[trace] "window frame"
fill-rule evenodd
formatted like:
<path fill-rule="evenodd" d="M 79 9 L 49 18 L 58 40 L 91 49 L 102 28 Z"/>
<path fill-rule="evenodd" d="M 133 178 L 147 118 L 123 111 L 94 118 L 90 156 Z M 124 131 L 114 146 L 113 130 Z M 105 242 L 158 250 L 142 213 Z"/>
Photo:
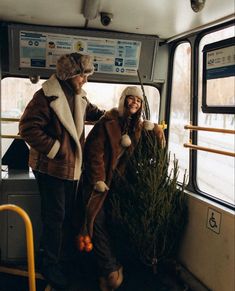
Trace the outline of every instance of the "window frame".
<path fill-rule="evenodd" d="M 167 111 L 165 112 L 168 112 L 167 119 L 167 123 L 168 125 L 166 139 L 167 137 L 167 146 L 169 149 L 169 141 L 171 137 L 171 131 L 172 125 L 171 121 L 172 117 L 172 108 L 173 104 L 172 99 L 173 101 L 174 79 L 174 73 L 175 59 L 177 51 L 180 45 L 184 44 L 188 44 L 190 46 L 191 50 L 190 62 L 191 68 L 192 70 L 192 60 L 193 54 L 192 49 L 192 45 L 189 39 L 184 39 L 180 41 L 175 43 L 174 44 L 170 52 L 170 54 L 169 71 L 173 73 L 167 77 L 171 80 L 167 82 L 170 84 L 170 85 L 168 89 L 169 90 L 168 95 L 170 97 L 167 104 Z M 186 187 L 188 187 L 190 183 L 190 152 L 189 154 L 187 171 L 186 175 L 189 177 L 186 181 Z M 191 93 L 192 87 L 191 71 L 190 69 L 189 76 L 190 83 L 189 90 L 189 101 L 191 104 Z M 178 181 L 178 184 L 180 185 L 183 183 Z M 191 114 L 189 111 L 189 115 L 191 118 Z M 192 106 L 189 104 L 189 108 Z M 182 131 L 184 130 L 183 128 Z M 176 158 L 177 160 L 177 155 Z"/>
<path fill-rule="evenodd" d="M 208 34 L 227 28 L 234 25 L 234 20 L 221 24 L 219 24 L 213 28 L 209 28 L 198 34 L 193 40 L 194 44 L 193 43 L 194 53 L 193 58 L 194 64 L 193 69 L 194 75 L 191 77 L 194 79 L 193 84 L 194 84 L 193 95 L 193 103 L 194 111 L 192 107 L 192 120 L 193 124 L 198 125 L 198 107 L 199 103 L 198 99 L 199 85 L 199 56 L 200 52 L 199 49 L 202 38 Z M 234 211 L 235 209 L 235 205 L 233 205 L 212 195 L 212 194 L 204 192 L 199 189 L 197 182 L 197 151 L 193 150 L 191 152 L 191 158 L 192 178 L 191 182 L 187 190 L 192 191 L 202 197 L 210 200 L 221 205 L 221 206 L 225 207 Z M 198 142 L 198 132 L 193 130 L 191 137 L 192 143 L 197 144 Z"/>
<path fill-rule="evenodd" d="M 171 101 L 172 81 L 173 78 L 172 69 L 174 61 L 174 56 L 175 48 L 181 43 L 187 41 L 190 43 L 192 49 L 191 80 L 191 90 L 190 103 L 191 101 L 190 110 L 190 122 L 195 125 L 198 125 L 199 105 L 199 69 L 200 41 L 205 35 L 233 26 L 235 21 L 231 20 L 224 23 L 219 24 L 213 27 L 210 27 L 200 32 L 197 32 L 176 40 L 169 43 L 169 53 L 168 74 L 167 81 L 168 85 L 166 93 L 166 106 L 165 119 L 167 124 L 170 124 Z M 197 150 L 189 150 L 189 165 L 188 182 L 185 188 L 186 191 L 207 199 L 231 210 L 235 211 L 235 205 L 220 199 L 216 197 L 209 193 L 204 192 L 200 190 L 197 184 Z M 198 131 L 190 131 L 190 139 L 194 145 L 198 143 Z M 166 139 L 168 144 L 169 134 L 169 126 L 166 130 Z"/>

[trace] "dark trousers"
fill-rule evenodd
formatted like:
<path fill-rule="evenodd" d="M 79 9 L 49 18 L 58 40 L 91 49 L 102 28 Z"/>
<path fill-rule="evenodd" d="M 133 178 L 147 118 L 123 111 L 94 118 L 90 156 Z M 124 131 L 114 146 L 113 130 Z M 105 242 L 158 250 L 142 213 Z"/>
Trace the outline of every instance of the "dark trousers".
<path fill-rule="evenodd" d="M 34 171 L 34 174 L 37 181 L 41 198 L 41 215 L 43 227 L 42 239 L 41 243 L 43 250 L 43 257 L 42 264 L 44 267 L 52 264 L 57 264 L 63 261 L 69 261 L 73 256 L 75 249 L 73 238 L 74 238 L 74 233 L 72 220 L 74 203 L 75 199 L 77 185 L 77 181 L 72 181 L 59 179 L 40 172 Z"/>
<path fill-rule="evenodd" d="M 110 218 L 106 211 L 105 210 L 105 206 L 103 206 L 100 211 L 97 215 L 94 222 L 93 235 L 92 241 L 93 241 L 94 246 L 94 250 L 97 263 L 99 270 L 99 272 L 101 276 L 105 276 L 112 272 L 117 270 L 120 268 L 120 264 L 118 262 L 116 258 L 114 245 L 113 244 L 109 232 L 111 225 L 109 225 Z"/>

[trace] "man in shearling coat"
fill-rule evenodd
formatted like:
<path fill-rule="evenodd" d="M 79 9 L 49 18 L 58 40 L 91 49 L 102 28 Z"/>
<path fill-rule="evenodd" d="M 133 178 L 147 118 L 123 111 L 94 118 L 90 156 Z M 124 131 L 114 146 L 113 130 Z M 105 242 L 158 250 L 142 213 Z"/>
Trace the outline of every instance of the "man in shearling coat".
<path fill-rule="evenodd" d="M 38 185 L 41 198 L 41 213 L 43 226 L 42 243 L 43 250 L 42 267 L 42 272 L 44 276 L 53 287 L 58 288 L 65 288 L 68 283 L 61 267 L 62 245 L 67 243 L 71 249 L 73 243 L 69 240 L 71 227 L 71 218 L 77 183 L 80 177 L 82 161 L 82 150 L 84 142 L 84 121 L 96 121 L 102 116 L 104 112 L 100 110 L 94 105 L 90 103 L 86 97 L 86 92 L 81 88 L 87 81 L 87 77 L 94 72 L 92 57 L 76 53 L 61 56 L 58 60 L 56 74 L 54 74 L 43 84 L 41 89 L 37 91 L 27 106 L 21 119 L 19 125 L 19 131 L 21 136 L 30 146 L 29 166 L 33 169 Z"/>

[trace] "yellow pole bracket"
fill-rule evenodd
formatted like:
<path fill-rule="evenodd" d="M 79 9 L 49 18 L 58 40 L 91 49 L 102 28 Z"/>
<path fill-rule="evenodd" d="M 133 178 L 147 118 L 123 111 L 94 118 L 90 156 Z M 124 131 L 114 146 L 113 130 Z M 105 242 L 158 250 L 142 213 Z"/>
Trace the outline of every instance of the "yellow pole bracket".
<path fill-rule="evenodd" d="M 167 128 L 167 125 L 163 119 L 162 121 L 161 121 L 159 126 L 164 130 Z"/>

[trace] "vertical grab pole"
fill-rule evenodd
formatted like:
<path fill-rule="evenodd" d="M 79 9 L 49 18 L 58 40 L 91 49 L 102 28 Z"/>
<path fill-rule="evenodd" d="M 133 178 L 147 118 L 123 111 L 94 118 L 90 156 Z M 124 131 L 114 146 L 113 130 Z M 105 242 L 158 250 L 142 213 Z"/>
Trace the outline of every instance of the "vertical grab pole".
<path fill-rule="evenodd" d="M 27 252 L 28 270 L 29 286 L 29 290 L 32 291 L 36 291 L 35 276 L 34 252 L 33 233 L 31 221 L 28 215 L 23 209 L 18 206 L 11 204 L 6 204 L 4 205 L 0 205 L 0 211 L 3 210 L 11 210 L 18 213 L 22 218 L 24 222 L 26 231 Z"/>

